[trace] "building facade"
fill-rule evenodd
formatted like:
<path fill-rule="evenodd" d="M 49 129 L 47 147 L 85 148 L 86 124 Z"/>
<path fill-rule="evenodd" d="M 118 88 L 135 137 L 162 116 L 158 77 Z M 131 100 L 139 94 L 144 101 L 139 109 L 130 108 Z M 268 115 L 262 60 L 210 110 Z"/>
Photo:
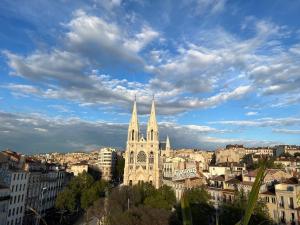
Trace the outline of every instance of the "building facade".
<path fill-rule="evenodd" d="M 10 190 L 7 186 L 0 184 L 0 225 L 6 225 L 7 223 L 7 222 L 8 206 L 10 198 Z"/>
<path fill-rule="evenodd" d="M 151 111 L 147 126 L 147 130 L 145 138 L 140 132 L 137 111 L 136 101 L 134 102 L 132 114 L 130 122 L 128 129 L 128 133 L 125 157 L 124 180 L 124 185 L 132 185 L 137 184 L 140 182 L 148 182 L 152 184 L 157 188 L 161 187 L 162 173 L 162 164 L 164 155 L 167 157 L 170 153 L 170 143 L 168 139 L 165 145 L 165 149 L 162 150 L 160 147 L 159 138 L 159 132 L 157 122 L 156 120 L 155 103 L 153 99 L 152 101 Z"/>
<path fill-rule="evenodd" d="M 116 162 L 116 156 L 117 158 L 116 150 L 111 148 L 101 148 L 98 155 L 98 159 L 95 165 L 100 172 L 101 174 L 101 179 L 108 181 L 112 180 L 113 174 L 115 168 Z"/>

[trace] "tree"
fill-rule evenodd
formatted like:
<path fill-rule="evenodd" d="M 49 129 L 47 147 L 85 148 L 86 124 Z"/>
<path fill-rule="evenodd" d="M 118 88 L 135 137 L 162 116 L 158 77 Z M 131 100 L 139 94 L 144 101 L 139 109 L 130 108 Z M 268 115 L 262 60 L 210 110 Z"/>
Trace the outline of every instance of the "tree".
<path fill-rule="evenodd" d="M 75 193 L 73 193 L 71 189 L 67 188 L 66 188 L 61 192 L 59 193 L 56 199 L 55 206 L 57 208 L 61 210 L 68 210 L 72 212 L 75 210 L 76 206 L 76 197 Z"/>
<path fill-rule="evenodd" d="M 179 222 L 176 213 L 171 211 L 172 207 L 176 204 L 176 200 L 174 191 L 170 187 L 164 186 L 156 190 L 151 184 L 147 183 L 140 183 L 142 184 L 131 186 L 123 186 L 119 188 L 114 188 L 109 195 L 108 200 L 107 209 L 109 224 L 116 225 L 133 225 L 151 225 L 155 224 L 162 225 L 166 225 L 170 224 L 172 220 L 172 225 L 179 224 Z"/>
<path fill-rule="evenodd" d="M 161 186 L 158 190 L 152 189 L 148 190 L 149 195 L 145 198 L 144 203 L 147 206 L 149 206 L 153 208 L 159 208 L 169 210 L 175 205 L 176 201 L 176 197 L 174 192 L 170 187 L 163 185 L 165 186 Z"/>
<path fill-rule="evenodd" d="M 187 198 L 191 204 L 208 203 L 210 196 L 208 192 L 202 187 L 198 188 L 193 188 L 189 190 L 186 191 L 185 194 Z"/>
<path fill-rule="evenodd" d="M 189 202 L 191 214 L 192 215 L 193 225 L 201 224 L 202 225 L 207 225 L 211 223 L 212 215 L 214 215 L 214 209 L 212 205 L 210 205 L 209 200 L 210 196 L 208 192 L 203 188 L 205 187 L 200 187 L 198 188 L 194 188 L 186 191 L 184 195 L 187 201 Z"/>
<path fill-rule="evenodd" d="M 115 180 L 116 180 L 120 182 L 123 180 L 124 169 L 125 165 L 125 161 L 124 157 L 123 157 L 119 155 L 117 155 L 116 164 L 113 176 Z"/>

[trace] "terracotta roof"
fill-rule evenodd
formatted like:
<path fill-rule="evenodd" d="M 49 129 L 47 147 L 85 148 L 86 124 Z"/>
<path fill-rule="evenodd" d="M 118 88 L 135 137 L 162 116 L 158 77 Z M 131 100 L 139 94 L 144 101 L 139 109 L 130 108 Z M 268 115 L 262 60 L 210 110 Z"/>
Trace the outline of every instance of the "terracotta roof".
<path fill-rule="evenodd" d="M 240 183 L 243 185 L 246 185 L 251 186 L 255 183 L 253 182 L 248 181 L 244 181 Z"/>
<path fill-rule="evenodd" d="M 239 179 L 233 178 L 227 181 L 226 182 L 226 183 L 233 184 L 241 183 L 241 181 Z"/>
<path fill-rule="evenodd" d="M 223 189 L 222 192 L 233 193 L 235 192 L 235 190 L 229 189 Z"/>
<path fill-rule="evenodd" d="M 283 181 L 282 183 L 287 184 L 298 184 L 299 183 L 297 178 L 296 177 L 292 177 L 290 178 L 289 178 Z"/>
<path fill-rule="evenodd" d="M 224 175 L 220 175 L 215 177 L 214 177 L 210 180 L 219 181 L 225 181 L 225 179 Z"/>
<path fill-rule="evenodd" d="M 281 169 L 267 169 L 266 172 L 266 174 L 272 175 L 280 171 L 284 171 Z M 250 171 L 249 171 L 247 175 L 248 176 L 252 177 L 256 177 L 258 170 L 258 169 Z"/>
<path fill-rule="evenodd" d="M 261 193 L 261 194 L 266 195 L 275 195 L 275 193 L 268 190 L 266 191 Z"/>

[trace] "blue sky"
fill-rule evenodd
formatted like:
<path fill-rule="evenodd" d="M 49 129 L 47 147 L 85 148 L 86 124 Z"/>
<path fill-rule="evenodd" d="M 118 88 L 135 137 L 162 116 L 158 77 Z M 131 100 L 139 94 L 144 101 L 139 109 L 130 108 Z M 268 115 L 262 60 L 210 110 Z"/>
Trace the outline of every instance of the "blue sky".
<path fill-rule="evenodd" d="M 124 148 L 133 99 L 136 94 L 142 129 L 147 120 L 153 93 L 156 101 L 161 140 L 169 134 L 173 148 L 190 147 L 205 149 L 216 149 L 230 143 L 237 143 L 249 146 L 262 146 L 280 144 L 300 144 L 300 1 L 241 1 L 219 0 L 155 1 L 129 0 L 76 1 L 72 0 L 42 1 L 0 1 L 0 149 L 9 148 L 26 153 L 53 151 L 69 151 L 91 149 L 100 146 L 111 146 Z"/>

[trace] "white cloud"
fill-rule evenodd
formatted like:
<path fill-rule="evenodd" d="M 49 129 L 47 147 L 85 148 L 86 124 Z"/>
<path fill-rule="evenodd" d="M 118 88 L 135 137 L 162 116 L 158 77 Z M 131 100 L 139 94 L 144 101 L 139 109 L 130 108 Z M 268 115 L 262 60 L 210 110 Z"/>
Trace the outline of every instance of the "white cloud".
<path fill-rule="evenodd" d="M 262 118 L 254 120 L 233 120 L 223 121 L 219 121 L 209 122 L 212 124 L 222 124 L 226 125 L 243 126 L 261 127 L 276 126 L 293 126 L 300 125 L 300 118 L 294 117 L 287 117 L 285 118 Z"/>
<path fill-rule="evenodd" d="M 252 111 L 246 113 L 247 116 L 251 116 L 258 115 L 258 112 Z"/>
<path fill-rule="evenodd" d="M 92 146 L 109 146 L 123 148 L 126 144 L 128 123 L 114 123 L 107 121 L 89 121 L 78 118 L 48 117 L 38 114 L 21 114 L 0 112 L 0 131 L 4 131 L 0 137 L 0 148 L 10 148 L 25 153 L 55 151 L 71 151 L 88 149 Z M 159 123 L 160 135 L 160 140 L 165 140 L 166 136 L 170 135 L 171 144 L 173 148 L 189 147 L 193 148 L 214 149 L 218 146 L 223 146 L 228 143 L 244 143 L 250 145 L 259 145 L 267 141 L 254 141 L 231 138 L 211 137 L 215 134 L 221 135 L 224 133 L 232 132 L 227 130 L 219 130 L 215 128 L 207 126 L 188 124 L 190 125 L 180 125 L 176 123 L 164 122 Z M 146 128 L 146 124 L 141 124 L 142 133 Z M 24 145 L 24 140 L 30 143 L 30 145 Z M 14 137 L 9 134 L 14 132 Z M 36 137 L 38 131 L 39 138 Z"/>
<path fill-rule="evenodd" d="M 43 128 L 42 128 L 37 127 L 33 129 L 43 133 L 46 132 L 48 132 L 48 130 Z"/>
<path fill-rule="evenodd" d="M 292 129 L 294 130 L 290 129 L 273 129 L 272 131 L 277 133 L 292 134 L 300 134 L 300 130 Z"/>

